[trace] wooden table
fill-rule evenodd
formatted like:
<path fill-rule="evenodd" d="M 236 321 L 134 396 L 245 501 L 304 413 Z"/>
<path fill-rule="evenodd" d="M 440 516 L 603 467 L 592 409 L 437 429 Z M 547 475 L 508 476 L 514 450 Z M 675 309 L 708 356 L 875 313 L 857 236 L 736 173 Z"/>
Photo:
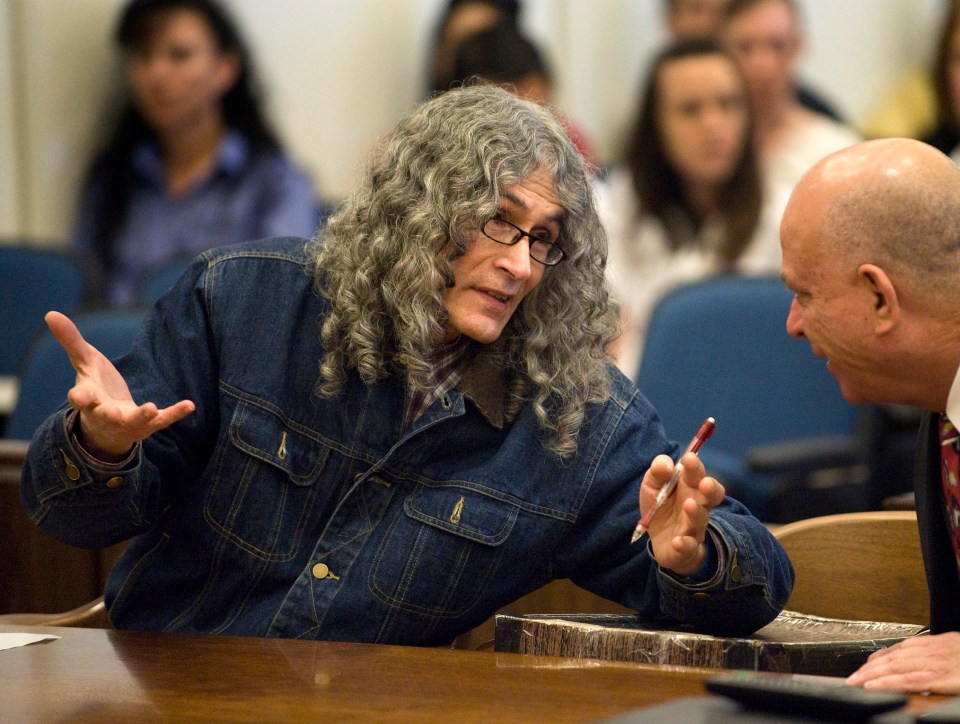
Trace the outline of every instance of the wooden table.
<path fill-rule="evenodd" d="M 29 632 L 48 632 L 63 638 L 0 652 L 0 718 L 3 722 L 218 721 L 455 722 L 595 722 L 681 697 L 704 695 L 704 679 L 717 670 L 487 652 L 294 640 L 147 633 L 96 629 L 32 627 Z M 908 709 L 916 714 L 944 701 L 945 697 L 913 697 Z M 26 628 L 0 625 L 0 633 L 21 632 Z"/>
<path fill-rule="evenodd" d="M 55 633 L 59 640 L 0 651 L 0 717 L 4 722 L 83 721 L 277 721 L 504 722 L 594 722 L 681 696 L 702 694 L 709 669 L 667 668 L 621 663 L 441 649 L 217 636 L 198 636 L 91 629 L 36 627 L 29 631 Z M 0 626 L 0 632 L 24 631 L 24 627 Z"/>

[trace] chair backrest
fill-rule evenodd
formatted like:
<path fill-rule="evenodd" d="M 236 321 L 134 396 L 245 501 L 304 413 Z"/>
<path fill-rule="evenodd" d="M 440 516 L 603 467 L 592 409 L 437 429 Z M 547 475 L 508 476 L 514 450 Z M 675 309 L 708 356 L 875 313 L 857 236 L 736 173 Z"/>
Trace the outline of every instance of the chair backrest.
<path fill-rule="evenodd" d="M 12 246 L 0 244 L 0 355 L 0 376 L 19 374 L 24 354 L 34 333 L 43 326 L 43 314 L 52 309 L 68 313 L 77 308 L 84 300 L 88 291 L 88 283 L 82 266 L 78 259 L 65 252 L 19 245 Z"/>
<path fill-rule="evenodd" d="M 5 438 L 29 439 L 40 424 L 64 402 L 66 393 L 75 384 L 75 373 L 65 352 L 50 332 L 45 329 L 35 337 L 28 350 L 21 377 L 21 384 L 17 403 L 7 423 Z M 117 358 L 129 350 L 146 314 L 145 308 L 129 309 L 109 309 L 74 315 L 73 320 L 86 340 L 110 359 Z"/>
<path fill-rule="evenodd" d="M 844 400 L 835 379 L 812 353 L 807 342 L 791 338 L 784 327 L 793 295 L 778 278 L 728 275 L 680 287 L 665 295 L 655 309 L 647 332 L 637 383 L 659 412 L 668 436 L 686 442 L 708 415 L 716 418 L 718 426 L 708 449 L 741 458 L 751 446 L 853 433 L 857 427 L 857 409 Z"/>
<path fill-rule="evenodd" d="M 137 299 L 141 304 L 152 305 L 163 295 L 170 290 L 194 258 L 192 255 L 174 257 L 159 264 L 146 272 L 143 277 L 138 289 Z"/>
<path fill-rule="evenodd" d="M 929 622 L 929 594 L 923 565 L 916 514 L 911 511 L 873 511 L 824 516 L 796 521 L 776 528 L 773 532 L 788 554 L 796 570 L 796 584 L 787 605 L 788 610 L 831 618 L 925 624 Z"/>

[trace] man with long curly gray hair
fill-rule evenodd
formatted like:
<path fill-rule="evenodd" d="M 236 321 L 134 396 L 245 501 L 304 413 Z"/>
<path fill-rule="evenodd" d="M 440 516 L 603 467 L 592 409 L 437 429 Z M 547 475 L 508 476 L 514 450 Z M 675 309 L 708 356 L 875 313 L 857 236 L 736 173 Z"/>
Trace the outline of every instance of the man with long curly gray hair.
<path fill-rule="evenodd" d="M 112 622 L 118 627 L 416 644 L 443 644 L 483 621 L 498 608 L 553 579 L 565 577 L 647 615 L 721 634 L 746 634 L 769 622 L 784 606 L 794 579 L 789 560 L 767 530 L 688 454 L 676 490 L 653 519 L 643 546 L 629 542 L 640 507 L 647 511 L 674 469 L 677 446 L 668 442 L 651 406 L 606 358 L 618 319 L 604 285 L 605 246 L 584 162 L 550 111 L 496 88 L 480 85 L 448 92 L 421 105 L 378 148 L 360 185 L 314 240 L 266 240 L 205 252 L 158 304 L 131 352 L 114 366 L 85 342 L 68 318 L 52 312 L 47 320 L 79 373 L 68 404 L 44 423 L 31 446 L 21 491 L 30 513 L 46 530 L 75 545 L 102 546 L 134 537 L 110 576 L 105 594 Z"/>

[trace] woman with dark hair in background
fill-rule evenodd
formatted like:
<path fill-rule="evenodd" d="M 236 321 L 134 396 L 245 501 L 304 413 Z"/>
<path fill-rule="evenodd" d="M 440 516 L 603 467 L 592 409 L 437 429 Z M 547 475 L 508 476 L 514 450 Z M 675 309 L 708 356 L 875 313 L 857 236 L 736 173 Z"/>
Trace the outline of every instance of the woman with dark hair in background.
<path fill-rule="evenodd" d="M 937 45 L 932 76 L 936 100 L 936 126 L 922 140 L 948 155 L 956 162 L 960 162 L 960 0 L 951 0 L 948 6 Z"/>
<path fill-rule="evenodd" d="M 249 54 L 234 22 L 215 0 L 131 0 L 120 16 L 115 37 L 122 51 L 129 96 L 104 147 L 89 168 L 71 245 L 94 260 L 99 276 L 100 294 L 112 306 L 133 302 L 145 271 L 171 258 L 191 255 L 212 247 L 243 240 L 276 235 L 312 236 L 318 222 L 316 197 L 309 179 L 287 158 L 261 110 L 253 88 Z"/>
<path fill-rule="evenodd" d="M 782 203 L 765 203 L 744 82 L 732 58 L 715 40 L 695 37 L 670 46 L 656 57 L 647 78 L 623 166 L 614 169 L 601 191 L 600 214 L 609 235 L 608 275 L 616 298 L 622 305 L 622 335 L 613 348 L 620 369 L 635 379 L 644 332 L 653 307 L 662 295 L 679 284 L 726 272 L 777 274 L 780 260 L 778 225 Z"/>

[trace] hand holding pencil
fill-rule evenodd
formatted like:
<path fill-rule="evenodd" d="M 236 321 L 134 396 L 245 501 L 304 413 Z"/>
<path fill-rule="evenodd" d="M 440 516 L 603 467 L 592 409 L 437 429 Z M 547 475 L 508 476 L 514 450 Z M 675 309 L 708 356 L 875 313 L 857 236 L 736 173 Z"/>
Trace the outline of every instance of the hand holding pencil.
<path fill-rule="evenodd" d="M 639 520 L 631 539 L 631 544 L 636 542 L 647 530 L 653 517 L 666 499 L 674 492 L 683 468 L 683 457 L 688 453 L 698 453 L 702 445 L 712 434 L 716 426 L 714 418 L 709 416 L 702 424 L 677 463 L 673 473 L 668 481 L 660 490 L 654 503 Z"/>
<path fill-rule="evenodd" d="M 715 421 L 709 417 L 701 426 L 682 455 L 675 464 L 667 455 L 661 455 L 654 460 L 641 485 L 641 510 L 643 514 L 637 524 L 631 542 L 637 542 L 646 532 L 650 535 L 655 557 L 660 565 L 682 575 L 687 575 L 697 570 L 705 554 L 703 543 L 711 509 L 720 504 L 725 496 L 724 487 L 713 478 L 705 476 L 704 469 L 696 454 L 715 428 Z"/>

